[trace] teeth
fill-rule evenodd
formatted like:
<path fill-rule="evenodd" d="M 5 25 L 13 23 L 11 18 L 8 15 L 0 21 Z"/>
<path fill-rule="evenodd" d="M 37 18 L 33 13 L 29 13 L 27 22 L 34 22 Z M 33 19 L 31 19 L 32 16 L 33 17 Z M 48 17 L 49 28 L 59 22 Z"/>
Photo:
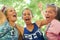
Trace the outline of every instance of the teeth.
<path fill-rule="evenodd" d="M 48 18 L 50 17 L 45 17 Z"/>
<path fill-rule="evenodd" d="M 30 19 L 26 19 L 26 21 L 28 20 Z"/>
<path fill-rule="evenodd" d="M 13 17 L 16 17 L 16 15 L 13 15 Z"/>

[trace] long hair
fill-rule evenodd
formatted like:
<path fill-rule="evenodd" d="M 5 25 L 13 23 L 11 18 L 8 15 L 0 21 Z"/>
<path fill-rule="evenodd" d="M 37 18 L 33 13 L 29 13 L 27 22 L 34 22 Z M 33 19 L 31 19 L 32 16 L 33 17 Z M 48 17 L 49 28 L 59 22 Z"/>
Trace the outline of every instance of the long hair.
<path fill-rule="evenodd" d="M 56 18 L 56 19 L 60 21 L 60 7 L 58 7 Z"/>

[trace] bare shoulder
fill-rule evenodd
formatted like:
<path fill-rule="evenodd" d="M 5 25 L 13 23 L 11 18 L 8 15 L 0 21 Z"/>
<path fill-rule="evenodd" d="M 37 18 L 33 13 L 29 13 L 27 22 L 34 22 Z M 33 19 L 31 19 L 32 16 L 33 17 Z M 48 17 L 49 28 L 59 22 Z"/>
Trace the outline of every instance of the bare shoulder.
<path fill-rule="evenodd" d="M 40 29 L 41 22 L 42 21 L 38 20 L 37 19 L 36 24 Z"/>

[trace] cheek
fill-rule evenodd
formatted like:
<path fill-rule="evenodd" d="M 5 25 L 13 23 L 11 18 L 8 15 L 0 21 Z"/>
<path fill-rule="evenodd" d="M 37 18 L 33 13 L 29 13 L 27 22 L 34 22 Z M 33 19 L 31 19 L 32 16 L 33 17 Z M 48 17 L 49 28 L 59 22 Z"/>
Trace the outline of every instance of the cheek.
<path fill-rule="evenodd" d="M 7 15 L 11 15 L 10 16 L 14 13 L 8 11 L 7 14 Z"/>
<path fill-rule="evenodd" d="M 7 15 L 8 18 L 11 18 L 11 15 Z"/>
<path fill-rule="evenodd" d="M 10 19 L 12 19 L 12 15 L 11 14 L 7 14 L 7 18 Z"/>
<path fill-rule="evenodd" d="M 52 18 L 55 18 L 56 14 L 54 13 L 50 14 L 51 19 Z"/>
<path fill-rule="evenodd" d="M 32 19 L 32 16 L 29 18 Z"/>
<path fill-rule="evenodd" d="M 49 14 L 45 13 L 44 15 L 45 17 L 49 16 Z"/>
<path fill-rule="evenodd" d="M 11 18 L 12 18 L 13 14 L 12 13 L 8 13 L 8 17 Z"/>

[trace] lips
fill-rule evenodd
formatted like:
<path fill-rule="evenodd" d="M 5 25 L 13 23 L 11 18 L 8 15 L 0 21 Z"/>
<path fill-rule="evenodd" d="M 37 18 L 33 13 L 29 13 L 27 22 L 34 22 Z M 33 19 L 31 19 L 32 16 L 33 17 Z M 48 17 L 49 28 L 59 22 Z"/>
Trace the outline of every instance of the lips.
<path fill-rule="evenodd" d="M 16 15 L 13 15 L 13 17 L 16 17 Z"/>
<path fill-rule="evenodd" d="M 29 21 L 31 19 L 27 18 L 26 17 L 25 21 Z"/>
<path fill-rule="evenodd" d="M 49 18 L 51 17 L 47 17 L 45 18 Z"/>
<path fill-rule="evenodd" d="M 17 13 L 13 14 L 13 18 L 14 17 L 18 16 L 15 14 Z"/>
<path fill-rule="evenodd" d="M 47 16 L 46 18 L 51 18 Z"/>

